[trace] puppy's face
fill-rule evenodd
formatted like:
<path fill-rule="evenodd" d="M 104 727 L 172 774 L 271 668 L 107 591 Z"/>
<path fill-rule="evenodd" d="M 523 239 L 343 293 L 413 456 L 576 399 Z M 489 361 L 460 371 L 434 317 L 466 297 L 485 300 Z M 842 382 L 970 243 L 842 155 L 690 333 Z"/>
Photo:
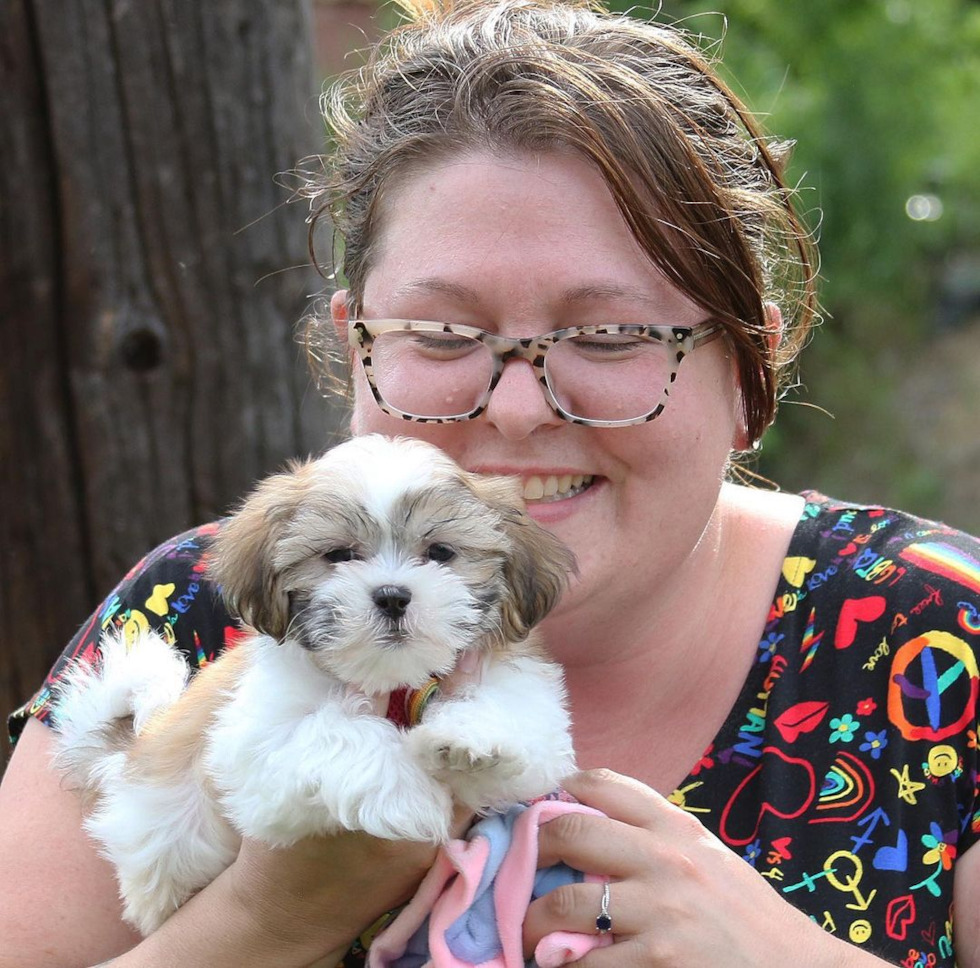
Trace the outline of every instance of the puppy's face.
<path fill-rule="evenodd" d="M 326 672 L 369 693 L 419 686 L 430 676 L 450 672 L 462 651 L 477 646 L 500 648 L 520 640 L 557 603 L 573 564 L 569 551 L 525 514 L 517 482 L 467 474 L 431 445 L 415 440 L 392 440 L 373 435 L 348 441 L 322 458 L 266 480 L 216 537 L 211 568 L 228 602 L 248 624 L 276 638 L 288 637 L 310 651 Z"/>

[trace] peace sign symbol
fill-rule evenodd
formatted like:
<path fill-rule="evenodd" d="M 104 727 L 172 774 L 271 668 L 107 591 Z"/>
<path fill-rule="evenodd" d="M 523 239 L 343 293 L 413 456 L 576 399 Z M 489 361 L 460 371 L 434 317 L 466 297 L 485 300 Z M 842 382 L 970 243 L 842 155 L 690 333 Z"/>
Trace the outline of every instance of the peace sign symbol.
<path fill-rule="evenodd" d="M 926 633 L 904 644 L 895 654 L 891 667 L 887 705 L 889 719 L 907 739 L 937 741 L 960 732 L 975 721 L 978 692 L 980 685 L 976 655 L 967 643 L 948 632 L 936 630 Z"/>

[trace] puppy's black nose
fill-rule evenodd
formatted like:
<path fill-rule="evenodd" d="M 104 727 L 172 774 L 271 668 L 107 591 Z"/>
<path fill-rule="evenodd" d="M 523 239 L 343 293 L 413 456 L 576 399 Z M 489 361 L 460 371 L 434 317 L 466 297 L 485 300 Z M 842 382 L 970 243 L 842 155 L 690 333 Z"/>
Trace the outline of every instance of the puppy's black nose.
<path fill-rule="evenodd" d="M 377 607 L 387 616 L 392 619 L 401 619 L 411 601 L 412 596 L 410 590 L 403 586 L 388 585 L 375 589 L 372 595 L 373 600 Z"/>

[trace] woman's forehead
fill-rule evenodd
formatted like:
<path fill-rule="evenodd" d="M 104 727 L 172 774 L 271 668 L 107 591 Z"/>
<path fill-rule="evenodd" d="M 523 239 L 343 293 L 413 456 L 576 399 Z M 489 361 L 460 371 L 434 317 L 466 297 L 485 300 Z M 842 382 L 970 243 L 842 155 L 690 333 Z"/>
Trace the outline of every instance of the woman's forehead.
<path fill-rule="evenodd" d="M 455 305 L 489 309 L 500 297 L 558 309 L 594 305 L 632 306 L 636 311 L 665 309 L 679 323 L 702 313 L 666 280 L 632 235 L 601 175 L 587 160 L 567 152 L 530 155 L 471 154 L 446 161 L 405 178 L 386 195 L 385 211 L 379 224 L 375 258 L 365 281 L 364 301 L 366 314 L 392 313 L 401 306 Z"/>

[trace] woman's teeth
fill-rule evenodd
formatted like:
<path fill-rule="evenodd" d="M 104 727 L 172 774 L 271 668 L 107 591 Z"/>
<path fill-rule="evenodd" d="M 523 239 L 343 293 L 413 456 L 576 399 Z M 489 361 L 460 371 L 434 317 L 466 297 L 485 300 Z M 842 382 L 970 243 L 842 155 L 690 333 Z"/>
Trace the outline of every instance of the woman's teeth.
<path fill-rule="evenodd" d="M 525 481 L 523 494 L 525 501 L 542 501 L 547 502 L 567 499 L 581 493 L 593 483 L 593 475 L 569 475 L 553 476 L 532 476 Z"/>

